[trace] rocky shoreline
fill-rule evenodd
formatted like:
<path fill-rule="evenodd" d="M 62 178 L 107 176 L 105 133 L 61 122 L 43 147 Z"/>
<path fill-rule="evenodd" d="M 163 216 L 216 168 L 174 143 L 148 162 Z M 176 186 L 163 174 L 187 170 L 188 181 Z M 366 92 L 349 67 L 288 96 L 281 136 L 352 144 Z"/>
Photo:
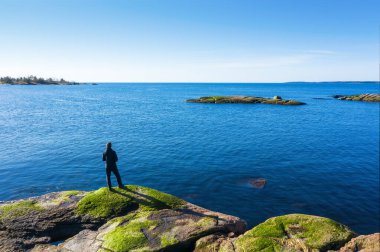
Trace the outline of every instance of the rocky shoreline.
<path fill-rule="evenodd" d="M 0 251 L 31 251 L 35 252 L 50 251 L 112 251 L 229 251 L 233 252 L 254 251 L 372 251 L 380 251 L 379 240 L 379 233 L 363 236 L 359 236 L 349 228 L 330 219 L 311 215 L 295 214 L 273 217 L 248 231 L 246 222 L 240 218 L 208 210 L 185 201 L 177 197 L 146 187 L 129 185 L 124 189 L 115 189 L 111 191 L 104 187 L 92 192 L 74 191 L 57 192 L 27 199 L 0 203 Z"/>
<path fill-rule="evenodd" d="M 258 103 L 265 104 L 288 105 L 304 105 L 305 103 L 293 100 L 283 100 L 282 97 L 278 96 L 274 96 L 272 99 L 268 98 L 257 97 L 251 96 L 209 96 L 205 97 L 201 97 L 197 99 L 189 99 L 185 101 L 187 102 L 198 103 L 206 103 L 225 104 L 232 103 L 253 104 L 260 104 Z"/>

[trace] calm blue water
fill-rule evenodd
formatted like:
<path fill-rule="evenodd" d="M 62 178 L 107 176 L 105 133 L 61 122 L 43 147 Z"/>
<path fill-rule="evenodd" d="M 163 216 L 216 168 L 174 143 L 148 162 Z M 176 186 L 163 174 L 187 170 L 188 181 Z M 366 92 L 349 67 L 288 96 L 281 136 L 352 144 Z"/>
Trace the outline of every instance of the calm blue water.
<path fill-rule="evenodd" d="M 294 84 L 111 84 L 71 86 L 0 86 L 0 189 L 0 200 L 9 200 L 44 194 L 53 191 L 74 189 L 90 190 L 105 186 L 105 173 L 101 155 L 106 141 L 112 141 L 119 156 L 119 168 L 125 183 L 149 186 L 178 196 L 206 208 L 238 216 L 247 220 L 251 227 L 270 217 L 290 213 L 305 213 L 329 217 L 349 226 L 359 233 L 369 233 L 379 231 L 379 104 L 333 100 L 318 100 L 312 98 L 327 98 L 334 94 L 349 94 L 379 92 L 379 86 L 375 84 L 351 84 L 347 83 L 311 84 Z M 250 95 L 268 97 L 279 95 L 287 99 L 294 99 L 306 102 L 305 106 L 246 105 L 234 104 L 193 104 L 184 102 L 185 99 L 209 95 Z M 257 189 L 250 186 L 247 180 L 261 177 L 269 181 L 264 189 Z"/>

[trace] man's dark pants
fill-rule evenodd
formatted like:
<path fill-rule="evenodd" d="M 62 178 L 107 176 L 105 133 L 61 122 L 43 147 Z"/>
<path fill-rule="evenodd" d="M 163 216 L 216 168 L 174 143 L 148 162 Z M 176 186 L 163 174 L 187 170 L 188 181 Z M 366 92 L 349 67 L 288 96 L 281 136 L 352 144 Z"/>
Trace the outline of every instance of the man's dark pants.
<path fill-rule="evenodd" d="M 110 190 L 112 188 L 110 176 L 111 174 L 112 171 L 116 177 L 117 181 L 119 187 L 123 187 L 123 186 L 122 182 L 121 177 L 117 168 L 118 167 L 107 167 L 106 169 L 107 183 Z"/>

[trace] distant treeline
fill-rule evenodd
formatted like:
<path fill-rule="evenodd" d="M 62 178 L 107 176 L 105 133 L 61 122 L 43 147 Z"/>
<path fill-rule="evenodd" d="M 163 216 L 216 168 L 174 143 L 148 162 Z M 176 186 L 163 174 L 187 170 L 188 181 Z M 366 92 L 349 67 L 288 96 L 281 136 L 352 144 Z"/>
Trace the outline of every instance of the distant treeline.
<path fill-rule="evenodd" d="M 41 84 L 78 84 L 80 83 L 69 81 L 67 81 L 62 78 L 61 79 L 47 78 L 47 79 L 30 75 L 32 76 L 13 78 L 8 76 L 4 77 L 0 77 L 0 84 L 30 84 L 34 85 Z"/>

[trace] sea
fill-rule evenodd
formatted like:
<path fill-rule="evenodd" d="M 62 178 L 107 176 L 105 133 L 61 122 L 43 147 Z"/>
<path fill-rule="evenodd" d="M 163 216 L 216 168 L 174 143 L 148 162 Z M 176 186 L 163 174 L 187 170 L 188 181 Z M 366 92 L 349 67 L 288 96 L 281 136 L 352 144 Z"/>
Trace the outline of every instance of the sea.
<path fill-rule="evenodd" d="M 345 95 L 380 92 L 378 83 L 331 82 L 327 83 L 157 83 L 101 83 L 97 85 L 38 85 L 32 86 L 10 85 L 0 85 L 0 201 L 20 199 L 63 190 L 95 190 L 106 185 L 105 171 L 102 155 L 106 142 L 111 141 L 119 157 L 118 167 L 124 183 L 148 186 L 177 196 L 208 209 L 241 217 L 252 227 L 271 217 L 293 213 L 301 213 L 328 217 L 346 225 L 362 235 L 379 231 L 379 103 L 333 100 L 332 95 L 340 94 Z M 284 99 L 292 99 L 305 102 L 303 106 L 286 106 L 263 104 L 207 104 L 187 103 L 186 99 L 213 95 L 237 95 L 267 97 L 280 96 Z M 257 179 L 265 179 L 266 185 L 257 187 L 251 182 Z M 118 185 L 113 177 L 113 185 Z"/>

